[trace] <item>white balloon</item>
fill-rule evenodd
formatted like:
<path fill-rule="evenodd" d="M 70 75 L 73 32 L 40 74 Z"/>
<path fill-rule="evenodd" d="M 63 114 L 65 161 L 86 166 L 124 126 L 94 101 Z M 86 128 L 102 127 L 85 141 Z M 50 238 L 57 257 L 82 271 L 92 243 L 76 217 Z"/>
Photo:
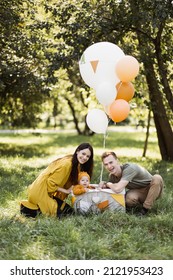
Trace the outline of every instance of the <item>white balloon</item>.
<path fill-rule="evenodd" d="M 94 132 L 100 134 L 105 134 L 108 126 L 108 118 L 104 111 L 103 111 L 99 109 L 92 109 L 94 110 L 90 110 L 87 115 L 86 120 L 88 127 Z"/>
<path fill-rule="evenodd" d="M 111 83 L 106 81 L 101 83 L 97 86 L 96 91 L 96 96 L 98 100 L 101 104 L 106 106 L 109 105 L 116 99 L 117 91 L 115 86 L 114 83 Z"/>
<path fill-rule="evenodd" d="M 88 61 L 94 61 L 100 58 L 102 58 L 102 60 L 107 61 L 107 60 L 111 61 L 115 59 L 116 60 L 118 60 L 120 56 L 124 56 L 124 52 L 116 45 L 112 43 L 108 42 L 99 42 L 94 44 L 93 44 L 90 46 L 84 51 L 85 55 L 85 60 Z"/>
<path fill-rule="evenodd" d="M 112 43 L 108 42 L 99 42 L 92 45 L 85 50 L 79 62 L 79 67 L 80 73 L 85 83 L 92 88 L 96 89 L 99 83 L 103 81 L 104 80 L 109 81 L 112 83 L 116 84 L 120 81 L 119 80 L 115 72 L 115 69 L 117 61 L 124 56 L 125 56 L 124 52 L 116 45 Z"/>

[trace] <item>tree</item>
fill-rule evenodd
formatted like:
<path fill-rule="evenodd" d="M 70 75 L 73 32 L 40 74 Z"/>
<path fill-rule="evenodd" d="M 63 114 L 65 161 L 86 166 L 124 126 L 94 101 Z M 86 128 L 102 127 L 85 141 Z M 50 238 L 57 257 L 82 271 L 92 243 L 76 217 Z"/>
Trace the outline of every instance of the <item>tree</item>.
<path fill-rule="evenodd" d="M 3 0 L 0 5 L 1 11 L 0 27 L 2 36 L 0 43 L 1 47 L 0 76 L 1 80 L 0 85 L 0 103 L 1 109 L 0 114 L 1 120 L 0 125 L 10 125 L 14 127 L 20 126 L 35 127 L 40 120 L 40 116 L 46 105 L 49 109 L 53 104 L 52 112 L 54 119 L 57 114 L 61 119 L 63 114 L 67 122 L 73 120 L 75 127 L 79 134 L 86 134 L 91 133 L 85 123 L 85 119 L 88 103 L 82 96 L 89 95 L 89 89 L 82 89 L 69 81 L 78 80 L 70 66 L 68 67 L 66 58 L 65 45 L 61 38 L 58 38 L 57 33 L 59 29 L 55 19 L 55 10 L 51 10 L 53 14 L 50 13 L 47 7 L 47 1 L 41 0 L 23 1 L 19 0 L 15 1 Z M 66 76 L 64 79 L 61 75 L 57 75 L 58 70 L 62 67 L 62 61 L 66 66 Z M 53 1 L 49 1 L 48 6 L 50 8 Z M 75 67 L 79 66 L 76 60 Z M 47 106 L 48 101 L 51 106 Z"/>
<path fill-rule="evenodd" d="M 171 25 L 170 24 L 172 10 L 171 9 L 171 1 L 152 1 L 149 3 L 146 1 L 141 2 L 132 0 L 130 2 L 131 13 L 133 21 L 132 29 L 135 30 L 138 40 L 138 48 L 140 52 L 140 58 L 143 63 L 148 86 L 150 99 L 157 133 L 161 155 L 164 160 L 173 160 L 173 150 L 171 145 L 173 138 L 173 132 L 171 126 L 171 118 L 173 111 L 173 98 L 169 83 L 170 78 L 169 69 L 169 60 L 171 57 L 172 50 L 165 52 L 165 47 L 170 48 L 167 45 L 167 41 L 172 39 L 170 29 Z M 169 117 L 169 109 L 172 112 Z"/>
<path fill-rule="evenodd" d="M 171 89 L 171 81 L 172 41 L 172 15 L 173 11 L 171 0 L 116 0 L 86 0 L 48 1 L 44 0 L 18 1 L 1 0 L 1 13 L 0 23 L 1 39 L 0 44 L 1 50 L 0 71 L 0 99 L 2 123 L 6 121 L 11 122 L 13 126 L 24 124 L 30 126 L 36 125 L 43 103 L 48 100 L 55 101 L 54 116 L 58 112 L 63 112 L 67 121 L 73 119 L 78 134 L 86 134 L 90 133 L 85 122 L 85 117 L 89 107 L 98 105 L 92 90 L 87 87 L 80 76 L 78 66 L 78 61 L 85 49 L 92 44 L 101 41 L 108 41 L 118 45 L 127 53 L 137 58 L 140 63 L 140 76 L 136 80 L 140 88 L 148 88 L 149 101 L 137 90 L 137 96 L 141 96 L 142 102 L 147 104 L 148 108 L 151 108 L 156 128 L 161 155 L 163 160 L 173 160 L 173 151 L 172 147 L 173 137 L 172 125 L 173 107 L 173 99 Z M 59 74 L 59 70 L 64 71 L 63 77 Z"/>
<path fill-rule="evenodd" d="M 35 28 L 29 17 L 31 18 L 31 8 L 35 4 L 31 0 L 29 4 L 28 1 L 14 0 L 11 1 L 7 0 L 2 0 L 0 4 L 0 30 L 1 34 L 0 45 L 1 54 L 0 65 L 0 103 L 1 111 L 0 109 L 1 125 L 11 124 L 12 127 L 19 126 L 35 127 L 40 120 L 39 113 L 43 111 L 42 104 L 46 99 L 49 93 L 47 71 L 48 68 L 41 50 L 41 47 L 44 42 L 39 35 L 38 31 L 30 33 L 30 30 L 36 30 L 37 26 Z M 30 19 L 30 24 L 26 21 Z"/>
<path fill-rule="evenodd" d="M 69 17 L 72 21 L 76 19 L 73 14 L 75 10 L 80 11 L 80 5 L 75 7 L 75 1 L 63 2 L 50 1 L 49 3 L 45 2 L 45 9 L 48 13 L 52 13 L 52 17 L 54 24 L 52 27 L 52 33 L 54 33 L 54 39 L 56 42 L 56 52 L 47 54 L 47 58 L 49 59 L 51 65 L 50 68 L 52 72 L 56 72 L 59 69 L 66 69 L 65 77 L 58 76 L 59 82 L 60 84 L 63 78 L 67 82 L 63 84 L 63 88 L 58 85 L 57 92 L 54 91 L 54 95 L 58 94 L 57 95 L 60 100 L 64 103 L 64 99 L 68 107 L 73 120 L 76 131 L 80 134 L 88 135 L 93 134 L 88 127 L 85 120 L 89 106 L 92 102 L 95 108 L 97 102 L 94 98 L 94 95 L 91 89 L 90 89 L 85 85 L 80 76 L 78 63 L 79 57 L 79 48 L 75 48 L 75 44 L 71 45 L 67 44 L 73 39 L 73 34 L 68 28 L 68 31 L 72 34 L 67 36 L 65 32 L 62 36 L 63 30 L 67 30 L 67 24 Z M 59 104 L 60 109 L 62 104 Z M 67 118 L 67 115 L 64 117 Z"/>
<path fill-rule="evenodd" d="M 173 137 L 173 132 L 171 127 L 172 123 L 172 117 L 173 113 L 172 106 L 173 97 L 170 88 L 171 79 L 170 68 L 170 62 L 172 59 L 172 49 L 171 45 L 172 39 L 172 26 L 171 21 L 173 10 L 171 0 L 146 0 L 142 1 L 137 0 L 125 1 L 115 1 L 111 0 L 107 1 L 81 1 L 73 1 L 63 2 L 61 6 L 57 8 L 55 3 L 53 10 L 60 30 L 56 36 L 63 39 L 65 44 L 66 58 L 61 64 L 64 67 L 74 64 L 86 48 L 93 43 L 100 41 L 108 41 L 118 44 L 126 53 L 136 56 L 141 65 L 142 73 L 145 77 L 148 88 L 149 96 L 158 138 L 158 141 L 162 159 L 167 160 L 173 160 L 173 151 L 172 147 Z"/>

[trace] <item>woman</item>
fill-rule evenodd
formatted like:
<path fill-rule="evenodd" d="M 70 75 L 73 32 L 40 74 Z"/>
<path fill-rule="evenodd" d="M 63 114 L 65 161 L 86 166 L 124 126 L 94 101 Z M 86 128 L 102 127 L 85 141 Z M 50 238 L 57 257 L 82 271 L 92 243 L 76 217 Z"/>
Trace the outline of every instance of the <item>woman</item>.
<path fill-rule="evenodd" d="M 36 216 L 38 212 L 51 216 L 56 216 L 60 217 L 62 213 L 63 214 L 68 214 L 73 212 L 73 210 L 64 200 L 68 195 L 71 191 L 71 186 L 77 184 L 78 180 L 78 172 L 84 171 L 88 173 L 91 178 L 93 170 L 93 150 L 92 146 L 88 143 L 81 143 L 76 149 L 73 155 L 68 155 L 64 157 L 58 159 L 52 162 L 38 177 L 28 188 L 28 201 L 21 201 L 21 213 L 25 215 L 25 216 L 34 217 Z"/>

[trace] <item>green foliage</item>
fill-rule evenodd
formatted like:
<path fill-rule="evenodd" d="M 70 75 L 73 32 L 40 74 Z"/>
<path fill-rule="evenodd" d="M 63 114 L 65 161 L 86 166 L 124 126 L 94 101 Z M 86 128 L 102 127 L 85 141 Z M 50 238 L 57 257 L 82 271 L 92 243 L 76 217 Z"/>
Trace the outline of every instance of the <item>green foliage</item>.
<path fill-rule="evenodd" d="M 173 158 L 173 154 L 169 148 L 173 138 L 172 127 L 173 98 L 171 90 L 172 82 L 172 19 L 172 2 L 168 0 L 141 1 L 135 0 L 126 1 L 104 0 L 99 1 L 89 0 L 47 1 L 43 0 L 27 1 L 2 0 L 0 6 L 0 30 L 2 35 L 0 42 L 1 55 L 0 64 L 0 125 L 3 126 L 21 127 L 19 126 L 36 127 L 42 119 L 49 125 L 53 115 L 53 126 L 64 125 L 72 123 L 79 135 L 83 134 L 87 135 L 92 134 L 85 122 L 88 110 L 100 106 L 97 101 L 93 90 L 86 86 L 79 73 L 78 62 L 84 50 L 93 43 L 104 41 L 109 41 L 121 47 L 125 53 L 136 57 L 140 64 L 140 73 L 135 81 L 136 94 L 131 103 L 132 108 L 128 121 L 146 126 L 146 117 L 148 113 L 148 108 L 152 110 L 154 122 L 157 132 L 162 159 L 168 160 Z"/>
<path fill-rule="evenodd" d="M 14 127 L 22 126 L 31 127 L 35 127 L 40 120 L 40 114 L 43 110 L 42 105 L 47 97 L 49 90 L 49 82 L 47 77 L 48 67 L 43 51 L 44 45 L 44 39 L 40 36 L 38 34 L 37 26 L 33 26 L 32 21 L 29 24 L 29 14 L 33 6 L 33 2 L 13 1 L 3 0 L 0 4 L 0 29 L 2 36 L 0 42 L 1 55 L 0 64 L 0 102 L 1 110 L 0 114 L 1 120 L 0 125 L 10 125 Z"/>
<path fill-rule="evenodd" d="M 97 2 L 88 0 L 84 1 L 79 0 L 77 1 L 71 1 L 61 2 L 61 8 L 58 3 L 53 1 L 49 11 L 56 15 L 55 18 L 59 27 L 56 38 L 64 40 L 65 48 L 60 47 L 59 52 L 61 66 L 68 69 L 68 73 L 73 73 L 75 62 L 87 47 L 92 44 L 101 41 L 107 41 L 112 42 L 122 47 L 125 53 L 136 57 L 141 65 L 141 76 L 137 80 L 138 87 L 136 97 L 138 108 L 137 113 L 133 112 L 133 117 L 137 115 L 145 126 L 145 118 L 147 113 L 141 116 L 139 112 L 144 109 L 150 108 L 153 113 L 153 117 L 159 140 L 159 144 L 161 155 L 164 160 L 173 160 L 173 153 L 170 149 L 170 142 L 166 136 L 168 133 L 169 139 L 173 139 L 172 125 L 173 99 L 171 88 L 171 69 L 170 62 L 172 58 L 172 51 L 171 47 L 167 47 L 167 42 L 172 40 L 172 2 L 167 0 L 163 1 L 140 1 L 136 0 L 126 1 L 101 1 Z M 55 54 L 55 59 L 51 61 L 54 65 L 57 57 Z M 76 80 L 71 83 L 76 85 Z M 139 97 L 142 98 L 138 103 Z"/>
<path fill-rule="evenodd" d="M 148 155 L 145 159 L 141 157 L 144 140 L 144 133 L 128 131 L 126 127 L 121 133 L 117 128 L 113 132 L 110 127 L 110 131 L 106 139 L 106 148 L 103 147 L 103 135 L 97 135 L 85 137 L 74 134 L 59 133 L 39 134 L 0 134 L 0 161 L 1 165 L 0 170 L 0 211 L 0 259 L 13 260 L 46 260 L 61 259 L 63 260 L 110 259 L 114 260 L 119 259 L 135 260 L 136 259 L 161 259 L 170 260 L 173 256 L 173 241 L 172 236 L 173 226 L 172 209 L 173 197 L 171 189 L 172 187 L 172 171 L 173 165 L 168 162 L 161 161 L 155 133 L 151 133 L 149 144 Z M 93 182 L 98 182 L 101 169 L 100 155 L 105 150 L 113 150 L 119 155 L 121 162 L 130 161 L 137 162 L 148 169 L 153 174 L 158 172 L 163 176 L 165 183 L 165 189 L 163 197 L 156 202 L 149 216 L 141 219 L 132 214 L 116 213 L 105 212 L 99 215 L 93 215 L 85 217 L 78 215 L 60 219 L 45 217 L 41 215 L 34 219 L 28 219 L 19 214 L 19 201 L 26 198 L 27 194 L 27 186 L 35 179 L 39 172 L 45 168 L 51 161 L 58 157 L 69 153 L 73 153 L 77 145 L 83 141 L 88 141 L 94 146 L 95 169 L 93 178 Z M 104 171 L 104 180 L 107 175 Z"/>

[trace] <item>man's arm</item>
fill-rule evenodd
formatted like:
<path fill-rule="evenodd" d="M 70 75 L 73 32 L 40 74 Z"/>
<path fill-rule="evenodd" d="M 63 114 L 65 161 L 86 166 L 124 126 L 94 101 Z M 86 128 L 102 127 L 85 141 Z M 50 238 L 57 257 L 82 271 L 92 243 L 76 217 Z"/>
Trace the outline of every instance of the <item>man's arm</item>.
<path fill-rule="evenodd" d="M 119 193 L 123 191 L 129 182 L 125 180 L 121 179 L 118 183 L 112 183 L 110 182 L 106 183 L 106 186 L 110 188 L 110 189 L 116 193 Z"/>

